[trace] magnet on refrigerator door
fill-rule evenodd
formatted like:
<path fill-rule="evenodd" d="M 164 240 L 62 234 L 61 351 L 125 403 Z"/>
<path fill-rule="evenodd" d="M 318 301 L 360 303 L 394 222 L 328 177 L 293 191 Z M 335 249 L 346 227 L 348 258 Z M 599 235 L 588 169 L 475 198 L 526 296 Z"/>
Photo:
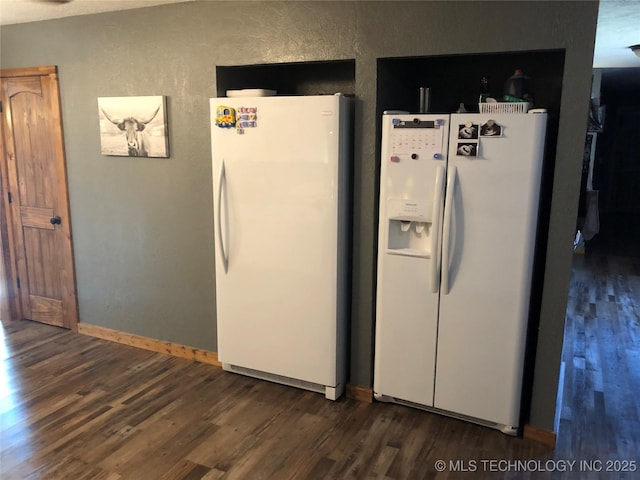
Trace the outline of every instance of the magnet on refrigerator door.
<path fill-rule="evenodd" d="M 221 128 L 232 128 L 236 126 L 236 111 L 234 108 L 222 105 L 218 105 L 216 109 L 215 125 Z"/>
<path fill-rule="evenodd" d="M 458 134 L 458 139 L 478 139 L 478 124 L 473 124 L 470 122 L 464 123 L 466 124 L 459 125 Z"/>
<path fill-rule="evenodd" d="M 473 157 L 478 157 L 478 143 L 474 142 L 466 142 L 464 143 L 458 143 L 457 146 L 456 153 L 458 156 Z"/>
<path fill-rule="evenodd" d="M 485 123 L 481 125 L 480 130 L 480 137 L 502 137 L 502 127 L 493 120 L 491 119 L 485 122 Z"/>
<path fill-rule="evenodd" d="M 248 107 L 242 106 L 237 109 L 235 126 L 237 134 L 244 134 L 247 128 L 257 128 L 257 107 Z"/>

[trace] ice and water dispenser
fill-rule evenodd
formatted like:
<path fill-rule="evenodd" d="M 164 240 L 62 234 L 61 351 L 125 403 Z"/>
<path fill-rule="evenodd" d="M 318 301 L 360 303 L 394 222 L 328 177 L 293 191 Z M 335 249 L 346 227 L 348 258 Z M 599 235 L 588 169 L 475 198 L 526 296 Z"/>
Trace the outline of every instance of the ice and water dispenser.
<path fill-rule="evenodd" d="M 433 221 L 431 212 L 427 213 L 427 204 L 398 199 L 389 199 L 387 207 L 388 231 L 387 248 L 389 253 L 428 257 L 431 253 L 431 238 Z"/>
<path fill-rule="evenodd" d="M 446 154 L 448 138 L 446 120 L 429 114 L 386 114 L 384 118 L 382 144 L 382 161 L 387 164 L 381 167 L 381 212 L 380 221 L 386 224 L 381 226 L 387 237 L 381 239 L 384 243 L 388 254 L 427 258 L 431 258 L 438 244 L 438 234 L 442 210 L 443 186 L 446 163 Z"/>

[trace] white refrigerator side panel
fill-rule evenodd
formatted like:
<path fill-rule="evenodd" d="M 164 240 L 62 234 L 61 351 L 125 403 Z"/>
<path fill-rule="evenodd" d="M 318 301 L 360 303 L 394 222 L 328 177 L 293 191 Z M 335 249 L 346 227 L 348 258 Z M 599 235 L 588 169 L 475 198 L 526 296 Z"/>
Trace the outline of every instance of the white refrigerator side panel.
<path fill-rule="evenodd" d="M 518 426 L 526 329 L 527 325 L 546 121 L 546 114 L 452 115 L 451 125 L 449 165 L 457 168 L 457 175 L 452 201 L 450 257 L 443 267 L 449 269 L 449 293 L 441 295 L 436 378 L 435 407 L 505 425 Z M 456 156 L 457 143 L 469 141 L 458 139 L 458 126 L 470 122 L 479 126 L 491 118 L 502 127 L 502 136 L 495 138 L 480 137 L 477 157 Z"/>
<path fill-rule="evenodd" d="M 438 285 L 432 285 L 431 267 L 437 262 L 440 247 L 437 240 L 441 226 L 439 218 L 433 218 L 434 202 L 442 209 L 442 197 L 435 196 L 437 171 L 444 177 L 448 137 L 447 122 L 448 116 L 421 115 L 383 115 L 383 132 L 381 150 L 381 169 L 376 318 L 374 381 L 374 393 L 428 406 L 433 406 L 433 397 L 436 351 L 438 296 Z M 393 128 L 393 118 L 411 123 L 415 117 L 425 121 L 441 119 L 443 124 L 436 129 L 410 128 L 403 129 Z M 439 158 L 432 157 L 434 152 L 440 154 Z M 432 248 L 432 236 L 436 237 Z"/>
<path fill-rule="evenodd" d="M 214 200 L 217 204 L 223 162 L 226 173 L 221 196 L 222 216 L 215 218 L 216 240 L 220 230 L 228 256 L 228 273 L 224 270 L 220 245 L 216 245 L 216 291 L 219 358 L 221 362 L 323 385 L 337 385 L 337 368 L 336 363 L 337 327 L 338 230 L 339 106 L 345 100 L 338 97 L 308 97 L 219 98 L 211 100 L 212 118 L 220 105 L 236 108 L 249 107 L 256 109 L 257 125 L 239 134 L 233 129 L 224 129 L 212 125 Z"/>

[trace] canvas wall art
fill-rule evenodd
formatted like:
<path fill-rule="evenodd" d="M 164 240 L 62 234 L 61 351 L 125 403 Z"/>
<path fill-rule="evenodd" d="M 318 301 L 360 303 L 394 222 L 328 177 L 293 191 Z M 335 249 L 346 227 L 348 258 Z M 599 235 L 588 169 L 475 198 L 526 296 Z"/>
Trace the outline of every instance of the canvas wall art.
<path fill-rule="evenodd" d="M 168 129 L 166 113 L 166 96 L 129 96 L 127 97 L 98 97 L 98 104 L 100 128 L 101 153 L 105 155 L 139 157 L 154 157 L 165 158 L 169 157 L 168 136 Z"/>

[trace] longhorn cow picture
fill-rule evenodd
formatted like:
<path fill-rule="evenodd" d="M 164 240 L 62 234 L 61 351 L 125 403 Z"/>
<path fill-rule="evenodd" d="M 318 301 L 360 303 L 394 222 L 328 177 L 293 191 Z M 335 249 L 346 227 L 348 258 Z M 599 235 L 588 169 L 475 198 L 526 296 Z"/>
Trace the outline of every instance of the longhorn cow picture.
<path fill-rule="evenodd" d="M 165 158 L 169 157 L 167 127 L 164 96 L 134 96 L 130 97 L 98 97 L 98 104 L 100 127 L 101 153 L 105 155 L 139 157 L 154 157 Z"/>

